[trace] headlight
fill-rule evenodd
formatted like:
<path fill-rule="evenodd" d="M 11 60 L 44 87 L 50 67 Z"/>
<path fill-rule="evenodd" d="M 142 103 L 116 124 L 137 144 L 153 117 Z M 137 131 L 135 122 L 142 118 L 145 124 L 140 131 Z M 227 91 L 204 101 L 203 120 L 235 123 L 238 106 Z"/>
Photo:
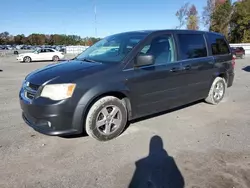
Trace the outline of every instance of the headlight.
<path fill-rule="evenodd" d="M 49 98 L 53 100 L 61 100 L 69 98 L 73 95 L 74 90 L 76 86 L 75 84 L 53 84 L 49 85 L 45 85 L 40 95 L 42 97 Z"/>

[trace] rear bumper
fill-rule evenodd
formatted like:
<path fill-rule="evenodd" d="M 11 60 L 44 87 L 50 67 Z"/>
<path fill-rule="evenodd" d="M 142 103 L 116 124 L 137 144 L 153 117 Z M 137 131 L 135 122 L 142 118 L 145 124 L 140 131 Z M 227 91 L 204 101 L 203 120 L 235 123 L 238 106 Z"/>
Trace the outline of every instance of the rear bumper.
<path fill-rule="evenodd" d="M 243 53 L 239 53 L 237 54 L 238 53 L 234 54 L 236 57 L 240 57 L 246 55 Z"/>

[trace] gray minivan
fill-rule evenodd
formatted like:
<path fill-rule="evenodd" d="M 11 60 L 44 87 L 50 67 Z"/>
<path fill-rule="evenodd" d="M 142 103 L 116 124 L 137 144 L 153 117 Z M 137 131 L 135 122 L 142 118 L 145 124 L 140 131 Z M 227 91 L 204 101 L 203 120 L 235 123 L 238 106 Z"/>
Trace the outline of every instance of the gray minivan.
<path fill-rule="evenodd" d="M 223 98 L 227 87 L 232 86 L 234 75 L 234 67 L 235 63 L 227 41 L 222 34 L 210 32 L 183 30 L 158 30 L 156 31 L 138 31 L 122 33 L 106 37 L 95 44 L 70 61 L 48 66 L 30 73 L 25 79 L 21 88 L 19 96 L 24 121 L 38 132 L 49 135 L 69 135 L 81 133 L 85 131 L 92 137 L 100 141 L 107 141 L 120 135 L 125 128 L 128 121 L 170 109 L 202 99 L 211 104 L 218 104 Z"/>

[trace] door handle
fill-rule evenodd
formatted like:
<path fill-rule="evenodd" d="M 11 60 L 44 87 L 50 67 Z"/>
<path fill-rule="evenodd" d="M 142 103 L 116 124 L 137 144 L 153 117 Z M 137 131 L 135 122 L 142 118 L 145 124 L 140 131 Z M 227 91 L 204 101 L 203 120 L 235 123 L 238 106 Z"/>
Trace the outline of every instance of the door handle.
<path fill-rule="evenodd" d="M 192 66 L 188 65 L 184 67 L 183 66 L 183 70 L 190 70 L 192 68 L 190 67 Z"/>
<path fill-rule="evenodd" d="M 175 67 L 171 69 L 170 68 L 170 72 L 177 72 L 179 69 Z"/>

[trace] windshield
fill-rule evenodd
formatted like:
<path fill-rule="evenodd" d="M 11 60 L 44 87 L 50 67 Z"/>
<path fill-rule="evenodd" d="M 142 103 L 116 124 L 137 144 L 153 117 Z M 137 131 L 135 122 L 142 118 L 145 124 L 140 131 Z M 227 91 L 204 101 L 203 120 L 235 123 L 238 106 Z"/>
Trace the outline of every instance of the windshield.
<path fill-rule="evenodd" d="M 78 56 L 75 58 L 78 59 L 83 60 L 83 59 L 95 62 L 110 63 L 118 63 L 122 61 L 126 56 L 136 45 L 137 44 L 147 36 L 147 33 L 125 33 L 121 34 L 118 34 L 107 37 L 101 40 L 90 47 L 83 52 Z"/>

